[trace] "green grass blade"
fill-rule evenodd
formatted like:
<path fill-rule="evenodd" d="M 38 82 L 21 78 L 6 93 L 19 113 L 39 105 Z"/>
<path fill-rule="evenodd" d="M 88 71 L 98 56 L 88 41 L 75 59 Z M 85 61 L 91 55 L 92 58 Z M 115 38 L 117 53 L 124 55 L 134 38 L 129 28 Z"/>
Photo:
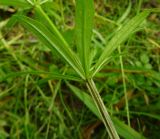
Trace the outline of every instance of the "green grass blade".
<path fill-rule="evenodd" d="M 87 75 L 88 75 L 89 69 L 89 57 L 91 41 L 92 32 L 93 26 L 94 8 L 94 1 L 92 0 L 76 0 L 76 27 L 75 31 L 76 39 L 76 44 L 79 56 L 81 61 L 86 74 Z"/>
<path fill-rule="evenodd" d="M 123 14 L 118 20 L 117 23 L 120 24 L 124 21 L 129 14 L 131 10 L 132 4 L 130 0 L 128 6 L 126 10 Z"/>
<path fill-rule="evenodd" d="M 0 5 L 13 6 L 20 7 L 21 8 L 25 8 L 23 7 L 27 8 L 30 8 L 31 6 L 27 1 L 23 0 L 0 0 Z"/>
<path fill-rule="evenodd" d="M 128 23 L 124 25 L 117 31 L 113 37 L 108 43 L 99 59 L 96 64 L 95 67 L 94 71 L 93 76 L 101 69 L 108 60 L 114 50 L 117 49 L 120 44 L 126 40 L 128 36 L 132 34 L 136 28 L 140 25 L 149 14 L 151 12 L 147 11 L 143 11 L 145 12 L 142 12 L 131 19 Z"/>
<path fill-rule="evenodd" d="M 7 79 L 21 76 L 29 74 L 33 75 L 37 75 L 42 77 L 43 76 L 45 76 L 47 77 L 43 77 L 44 78 L 40 80 L 40 82 L 44 81 L 48 80 L 46 81 L 53 79 L 59 79 L 70 80 L 77 81 L 81 81 L 81 78 L 78 77 L 73 75 L 66 75 L 58 73 L 50 72 L 39 71 L 29 70 L 31 71 L 16 72 L 12 72 L 3 76 L 0 76 L 0 82 L 7 80 Z"/>
<path fill-rule="evenodd" d="M 121 54 L 121 48 L 119 45 L 118 50 L 120 56 L 119 57 L 119 58 L 121 70 L 122 79 L 123 85 L 123 89 L 125 100 L 125 107 L 127 114 L 127 120 L 129 127 L 130 125 L 130 116 L 129 109 L 128 98 L 127 91 L 126 78 L 124 70 L 123 58 Z"/>
<path fill-rule="evenodd" d="M 80 66 L 79 60 L 75 54 L 70 48 L 65 45 L 62 45 L 62 44 L 53 33 L 48 30 L 44 25 L 37 21 L 32 19 L 25 16 L 19 16 L 21 15 L 17 16 L 16 16 L 19 22 L 24 25 L 24 26 L 35 34 L 45 45 L 51 49 L 51 51 L 55 51 L 60 54 L 60 55 L 64 60 L 68 62 L 68 63 L 84 80 L 84 76 L 81 65 Z"/>
<path fill-rule="evenodd" d="M 118 119 L 112 116 L 111 118 L 119 135 L 125 139 L 145 139 L 145 137 L 144 137 L 136 131 L 122 122 Z M 67 84 L 74 94 L 89 108 L 93 113 L 94 114 L 100 119 L 101 119 L 101 117 L 96 106 L 93 101 L 91 97 L 86 93 L 79 89 L 75 86 L 72 85 L 68 83 Z"/>

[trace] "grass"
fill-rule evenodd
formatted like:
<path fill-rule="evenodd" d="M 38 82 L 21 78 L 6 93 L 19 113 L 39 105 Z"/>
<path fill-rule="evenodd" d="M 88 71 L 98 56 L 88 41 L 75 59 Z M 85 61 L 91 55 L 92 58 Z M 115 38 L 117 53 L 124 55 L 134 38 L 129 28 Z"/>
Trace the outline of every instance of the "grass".
<path fill-rule="evenodd" d="M 101 15 L 96 7 L 100 3 L 95 1 L 94 5 L 92 0 L 86 1 L 76 1 L 76 6 L 74 2 L 53 2 L 55 6 L 51 7 L 52 2 L 44 1 L 40 3 L 37 1 L 20 1 L 12 1 L 12 2 L 0 0 L 0 3 L 4 5 L 12 5 L 21 9 L 9 20 L 8 24 L 2 21 L 2 26 L 11 27 L 17 22 L 23 25 L 27 30 L 24 30 L 21 26 L 14 27 L 22 29 L 17 36 L 13 36 L 7 33 L 8 39 L 3 34 L 4 30 L 1 31 L 1 43 L 2 61 L 0 73 L 1 73 L 2 91 L 2 98 L 9 99 L 11 103 L 7 105 L 4 100 L 4 111 L 3 115 L 10 117 L 4 120 L 2 115 L 2 128 L 1 133 L 3 138 L 9 136 L 14 138 L 83 138 L 82 135 L 92 137 L 88 128 L 88 136 L 82 130 L 83 125 L 87 125 L 96 121 L 94 116 L 89 114 L 84 114 L 89 110 L 84 106 L 87 106 L 104 124 L 108 133 L 102 128 L 90 125 L 91 130 L 101 130 L 99 135 L 94 134 L 93 138 L 102 137 L 119 138 L 119 136 L 127 139 L 134 138 L 144 138 L 142 134 L 145 136 L 147 130 L 145 128 L 148 123 L 144 124 L 137 120 L 134 114 L 147 116 L 150 118 L 159 119 L 156 111 L 147 113 L 144 107 L 137 111 L 138 106 L 145 105 L 150 106 L 155 105 L 158 111 L 158 99 L 155 97 L 158 93 L 159 82 L 158 71 L 159 55 L 152 54 L 152 51 L 146 47 L 139 48 L 142 44 L 148 46 L 148 42 L 145 38 L 157 49 L 158 41 L 156 38 L 150 39 L 149 34 L 155 32 L 156 24 L 148 20 L 144 22 L 151 10 L 147 10 L 140 12 L 140 10 L 131 9 L 131 1 L 126 11 L 120 7 L 109 7 L 113 4 L 107 3 L 103 5 L 112 10 L 118 8 L 119 13 L 115 13 L 115 17 L 110 13 L 110 19 L 106 18 L 102 10 Z M 75 27 L 67 24 L 64 16 L 70 15 L 75 8 L 76 8 L 75 20 L 71 19 L 71 23 L 75 21 Z M 76 104 L 69 89 L 84 103 Z M 26 16 L 30 9 L 34 6 L 32 16 Z M 122 122 L 127 116 L 128 126 Z M 143 3 L 142 1 L 136 4 L 140 8 Z M 27 31 L 28 30 L 35 34 L 36 38 Z M 129 19 L 130 12 L 135 14 Z M 16 108 L 11 110 L 13 104 Z M 149 92 L 157 92 L 154 95 Z M 8 126 L 10 122 L 14 126 Z M 50 7 L 45 9 L 45 5 Z M 135 121 L 137 125 L 132 125 Z M 90 95 L 86 94 L 89 90 Z M 78 110 L 79 106 L 82 113 Z M 26 9 L 22 8 L 24 4 Z M 15 48 L 20 45 L 19 49 Z M 134 33 L 141 29 L 138 33 Z M 41 42 L 37 41 L 37 37 Z M 84 11 L 80 12 L 82 8 Z M 119 47 L 119 54 L 117 50 Z M 133 129 L 134 127 L 138 132 Z"/>

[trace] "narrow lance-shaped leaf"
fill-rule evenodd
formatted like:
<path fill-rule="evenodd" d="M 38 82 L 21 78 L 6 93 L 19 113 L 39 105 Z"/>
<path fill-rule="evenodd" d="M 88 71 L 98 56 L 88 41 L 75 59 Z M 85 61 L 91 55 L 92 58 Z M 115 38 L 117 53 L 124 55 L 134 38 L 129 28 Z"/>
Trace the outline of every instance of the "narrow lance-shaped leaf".
<path fill-rule="evenodd" d="M 129 14 L 131 10 L 132 6 L 132 4 L 130 0 L 128 6 L 126 10 L 123 14 L 118 20 L 117 23 L 119 24 L 123 22 Z"/>
<path fill-rule="evenodd" d="M 60 32 L 52 21 L 48 16 L 40 5 L 36 5 L 35 8 L 35 16 L 36 20 L 37 20 L 42 23 L 48 26 L 45 27 L 49 29 L 47 30 L 51 30 L 49 31 L 52 32 L 54 36 L 55 36 L 57 40 L 61 45 L 62 46 L 70 48 L 69 47 L 69 46 L 67 42 Z M 77 60 L 76 62 L 78 66 L 79 70 L 81 70 L 82 73 L 83 71 L 83 70 L 80 60 L 76 58 L 75 60 Z"/>
<path fill-rule="evenodd" d="M 46 27 L 55 35 L 53 36 L 57 36 L 56 37 L 61 44 L 62 42 L 62 45 L 66 45 L 64 46 L 69 47 L 66 41 L 59 31 L 51 20 L 48 16 L 44 11 L 42 7 L 40 5 L 36 5 L 34 11 L 35 9 L 35 14 L 36 20 L 37 20 L 45 25 L 48 25 Z"/>
<path fill-rule="evenodd" d="M 86 76 L 88 75 L 89 67 L 89 57 L 91 41 L 92 32 L 93 26 L 94 8 L 94 1 L 92 0 L 76 0 L 76 29 L 75 33 L 76 37 L 76 44 L 79 56 L 83 66 L 84 70 L 86 74 Z"/>
<path fill-rule="evenodd" d="M 47 80 L 54 79 L 63 79 L 77 81 L 81 81 L 81 78 L 78 77 L 73 75 L 66 75 L 59 73 L 53 72 L 49 72 L 39 71 L 29 70 L 31 71 L 16 72 L 12 72 L 3 76 L 0 76 L 0 82 L 7 80 L 9 78 L 17 77 L 29 74 L 37 75 L 42 77 L 44 78 L 40 80 L 40 82 L 45 80 L 49 81 Z"/>
<path fill-rule="evenodd" d="M 70 48 L 66 46 L 61 44 L 62 43 L 58 41 L 57 37 L 44 26 L 44 25 L 37 21 L 27 17 L 23 16 L 16 16 L 19 22 L 24 25 L 24 26 L 35 34 L 43 43 L 53 51 L 56 50 L 61 56 L 64 60 L 68 62 L 68 64 L 72 66 L 75 71 L 84 79 L 84 74 L 82 70 L 81 66 L 77 57 L 75 54 Z"/>
<path fill-rule="evenodd" d="M 25 0 L 0 0 L 0 5 L 14 6 L 24 8 L 24 7 L 27 8 L 33 7 Z"/>
<path fill-rule="evenodd" d="M 102 68 L 107 61 L 114 50 L 117 49 L 120 44 L 126 40 L 128 36 L 132 34 L 137 27 L 141 24 L 148 15 L 151 12 L 147 11 L 143 11 L 145 12 L 142 12 L 131 19 L 128 23 L 124 25 L 116 32 L 115 36 L 113 36 L 113 37 L 108 43 L 102 54 L 96 64 L 93 72 L 93 76 Z"/>

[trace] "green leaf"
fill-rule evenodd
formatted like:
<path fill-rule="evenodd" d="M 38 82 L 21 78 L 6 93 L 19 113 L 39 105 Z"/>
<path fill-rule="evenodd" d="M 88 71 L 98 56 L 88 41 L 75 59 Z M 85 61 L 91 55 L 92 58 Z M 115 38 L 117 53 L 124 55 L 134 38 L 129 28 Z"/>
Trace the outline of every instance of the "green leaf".
<path fill-rule="evenodd" d="M 118 20 L 117 23 L 119 24 L 123 22 L 129 14 L 131 10 L 132 4 L 130 0 L 128 6 L 126 10 L 123 14 Z"/>
<path fill-rule="evenodd" d="M 42 25 L 46 25 L 46 29 L 47 27 L 50 31 L 51 32 L 55 35 L 58 40 L 58 41 L 62 43 L 62 45 L 66 45 L 64 46 L 69 47 L 66 41 L 58 30 L 54 24 L 47 15 L 44 11 L 40 5 L 36 5 L 34 11 L 35 9 L 35 14 L 36 20 L 42 23 L 44 24 Z"/>
<path fill-rule="evenodd" d="M 118 48 L 118 46 L 122 43 L 127 39 L 129 35 L 131 35 L 134 31 L 144 20 L 149 14 L 151 12 L 147 11 L 143 11 L 145 12 L 142 12 L 134 17 L 127 23 L 122 26 L 115 34 L 116 35 L 112 37 L 112 38 L 107 44 L 102 54 L 98 60 L 95 66 L 95 68 L 93 72 L 93 76 L 105 65 L 111 55 L 114 50 Z"/>
<path fill-rule="evenodd" d="M 116 129 L 120 136 L 121 135 L 123 138 L 128 139 L 145 139 L 145 137 L 144 137 L 136 131 L 122 122 L 118 119 L 112 116 L 111 118 L 114 124 Z M 67 82 L 67 84 L 74 94 L 89 108 L 93 113 L 94 114 L 100 119 L 101 119 L 101 117 L 95 104 L 94 103 L 92 98 L 86 93 L 82 91 L 76 87 L 72 85 Z"/>
<path fill-rule="evenodd" d="M 144 136 L 140 134 L 132 128 L 127 125 L 123 122 L 118 119 L 119 118 L 112 117 L 112 120 L 115 125 L 117 131 L 120 135 L 126 139 L 145 139 L 145 137 Z"/>
<path fill-rule="evenodd" d="M 80 81 L 82 80 L 78 77 L 73 75 L 65 75 L 58 73 L 51 72 L 37 71 L 31 70 L 31 71 L 15 72 L 14 72 L 7 74 L 3 75 L 5 76 L 0 76 L 0 82 L 1 82 L 8 79 L 9 78 L 17 77 L 29 74 L 41 76 L 39 75 L 44 75 L 47 77 L 45 77 L 41 80 L 40 81 L 40 82 L 43 81 L 54 79 L 64 79 L 76 81 Z"/>
<path fill-rule="evenodd" d="M 77 50 L 81 61 L 86 75 L 88 75 L 89 69 L 89 56 L 91 43 L 91 39 L 93 26 L 94 8 L 94 1 L 92 0 L 76 0 L 76 30 L 75 28 L 76 42 Z"/>
<path fill-rule="evenodd" d="M 140 55 L 140 59 L 143 64 L 145 64 L 149 63 L 149 58 L 147 54 L 145 53 L 144 53 Z"/>
<path fill-rule="evenodd" d="M 14 6 L 22 8 L 26 7 L 24 8 L 28 8 L 33 7 L 25 0 L 0 0 L 0 5 Z"/>
<path fill-rule="evenodd" d="M 21 15 L 17 16 L 16 16 L 19 22 L 24 25 L 24 26 L 35 34 L 45 45 L 51 49 L 51 51 L 55 51 L 66 61 L 67 61 L 70 66 L 84 79 L 84 74 L 82 68 L 82 67 L 78 58 L 75 54 L 69 47 L 68 45 L 62 45 L 64 44 L 60 41 L 59 40 L 55 34 L 54 34 L 45 26 L 39 22 L 30 18 L 29 18 L 25 16 L 19 16 Z"/>

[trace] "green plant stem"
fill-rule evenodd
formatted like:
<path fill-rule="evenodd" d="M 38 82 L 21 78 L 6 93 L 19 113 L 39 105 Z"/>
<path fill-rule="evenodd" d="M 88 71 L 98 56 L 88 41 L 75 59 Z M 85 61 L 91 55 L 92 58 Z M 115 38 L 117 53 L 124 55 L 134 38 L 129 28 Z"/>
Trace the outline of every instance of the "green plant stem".
<path fill-rule="evenodd" d="M 25 82 L 24 94 L 24 98 L 25 112 L 25 123 L 24 121 L 25 126 L 25 130 L 26 138 L 29 139 L 29 133 L 28 129 L 29 119 L 29 115 L 27 103 L 28 103 L 27 96 L 28 89 L 27 91 L 28 86 L 27 88 L 29 79 L 29 73 L 26 77 Z"/>
<path fill-rule="evenodd" d="M 120 57 L 120 61 L 121 69 L 123 84 L 123 88 L 124 92 L 125 100 L 126 107 L 127 115 L 128 126 L 130 126 L 130 120 L 129 107 L 128 100 L 127 91 L 126 87 L 127 89 L 126 84 L 125 75 L 124 71 L 123 60 L 121 53 L 121 49 L 119 45 L 118 50 L 118 51 L 120 55 L 119 59 Z"/>
<path fill-rule="evenodd" d="M 110 138 L 113 139 L 120 139 L 115 128 L 111 119 L 104 104 L 98 91 L 93 80 L 92 79 L 88 79 L 86 82 L 86 84 L 92 97 L 97 108 L 102 118 L 102 120 L 106 128 Z"/>

